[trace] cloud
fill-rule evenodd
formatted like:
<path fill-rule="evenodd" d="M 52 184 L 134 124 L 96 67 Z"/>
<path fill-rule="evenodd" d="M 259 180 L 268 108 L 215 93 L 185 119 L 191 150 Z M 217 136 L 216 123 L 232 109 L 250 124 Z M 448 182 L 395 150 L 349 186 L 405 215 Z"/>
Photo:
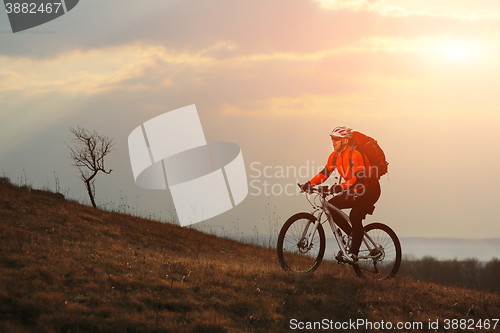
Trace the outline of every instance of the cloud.
<path fill-rule="evenodd" d="M 360 106 L 367 104 L 367 97 L 353 94 L 338 96 L 314 95 L 303 95 L 292 98 L 286 97 L 277 97 L 256 101 L 240 106 L 228 104 L 222 106 L 221 113 L 228 115 L 237 115 L 245 117 L 252 117 L 281 119 L 285 117 L 302 118 L 305 114 L 311 119 L 323 119 L 335 114 L 336 118 L 345 120 L 366 119 L 366 117 L 372 117 L 379 119 L 385 115 L 374 113 L 373 110 L 366 109 L 360 112 Z"/>
<path fill-rule="evenodd" d="M 345 9 L 349 9 L 357 11 L 358 10 L 378 10 L 383 5 L 386 0 L 311 0 L 316 2 L 323 8 L 334 10 Z"/>
<path fill-rule="evenodd" d="M 185 0 L 181 1 L 149 2 L 147 6 L 138 6 L 133 2 L 123 2 L 117 7 L 114 2 L 90 1 L 82 3 L 69 14 L 43 27 L 54 32 L 46 34 L 1 35 L 0 53 L 10 58 L 52 59 L 78 51 L 84 53 L 105 50 L 114 55 L 113 48 L 119 50 L 129 46 L 142 44 L 146 46 L 163 47 L 171 53 L 169 61 L 184 61 L 177 56 L 183 55 L 196 62 L 238 58 L 242 61 L 267 60 L 272 58 L 313 57 L 323 57 L 367 38 L 395 38 L 412 39 L 437 35 L 465 35 L 471 38 L 487 35 L 489 30 L 498 28 L 500 20 L 465 20 L 451 11 L 459 5 L 449 3 L 440 7 L 428 1 L 422 1 L 427 5 L 419 7 L 411 1 L 375 0 L 371 1 L 351 0 L 323 1 L 317 0 L 254 0 L 216 0 L 210 1 Z M 80 77 L 80 82 L 90 80 L 87 86 L 98 85 L 99 77 Z M 469 9 L 465 15 L 481 15 L 487 7 L 483 6 L 483 10 L 475 14 Z M 137 51 L 132 50 L 132 58 L 137 56 Z M 329 4 L 334 10 L 324 9 Z M 75 79 L 74 85 L 80 85 Z M 117 67 L 110 63 L 111 68 Z"/>
<path fill-rule="evenodd" d="M 214 59 L 202 55 L 203 51 L 198 53 L 187 53 L 172 51 L 160 46 L 135 44 L 118 47 L 111 47 L 86 51 L 75 50 L 54 57 L 41 59 L 0 56 L 0 94 L 9 92 L 22 91 L 24 96 L 36 97 L 52 92 L 73 95 L 90 95 L 100 93 L 118 87 L 125 90 L 142 89 L 147 86 L 126 84 L 135 78 L 143 76 L 147 68 L 161 67 L 159 63 L 167 64 L 174 67 L 188 66 L 193 68 L 210 67 Z M 170 85 L 172 80 L 164 79 L 163 84 Z"/>
<path fill-rule="evenodd" d="M 466 57 L 477 57 L 476 61 L 495 58 L 499 47 L 475 41 L 463 41 L 444 36 L 415 38 L 367 37 L 339 47 L 310 52 L 278 52 L 243 54 L 235 52 L 235 45 L 227 41 L 220 41 L 204 49 L 196 51 L 179 51 L 166 48 L 160 45 L 149 45 L 142 43 L 86 51 L 78 50 L 43 59 L 0 56 L 0 101 L 12 110 L 27 110 L 36 105 L 38 109 L 51 108 L 50 113 L 55 113 L 71 99 L 103 94 L 113 91 L 124 93 L 137 91 L 148 94 L 209 96 L 220 105 L 226 105 L 225 111 L 231 110 L 231 106 L 255 103 L 247 109 L 258 114 L 262 109 L 271 114 L 280 109 L 293 111 L 307 99 L 314 95 L 314 110 L 327 109 L 338 102 L 336 98 L 387 85 L 405 84 L 412 81 L 416 82 L 429 73 L 426 63 L 439 59 L 443 62 L 450 62 L 447 56 Z M 54 93 L 60 106 L 54 105 Z M 148 102 L 149 108 L 158 102 Z"/>
<path fill-rule="evenodd" d="M 456 0 L 452 1 L 447 0 L 437 1 L 419 1 L 397 0 L 311 0 L 317 3 L 322 8 L 336 11 L 340 10 L 367 11 L 375 12 L 381 15 L 398 17 L 417 16 L 445 17 L 465 20 L 477 20 L 500 19 L 500 6 L 493 2 L 473 2 Z"/>
<path fill-rule="evenodd" d="M 53 47 L 49 55 L 37 50 L 31 57 L 15 55 L 0 56 L 0 102 L 13 114 L 30 116 L 23 126 L 29 129 L 39 125 L 43 119 L 81 111 L 82 99 L 98 96 L 136 96 L 136 108 L 153 111 L 172 105 L 171 110 L 201 100 L 212 109 L 229 114 L 279 116 L 286 110 L 292 114 L 325 113 L 333 109 L 343 113 L 362 108 L 362 102 L 376 97 L 377 92 L 391 100 L 384 92 L 394 87 L 424 88 L 433 74 L 443 83 L 450 72 L 437 71 L 458 64 L 464 67 L 482 62 L 490 64 L 498 54 L 497 41 L 487 40 L 488 32 L 497 25 L 493 22 L 466 22 L 448 17 L 413 16 L 401 17 L 384 16 L 373 10 L 324 10 L 316 2 L 302 1 L 214 1 L 210 10 L 205 2 L 199 5 L 189 0 L 169 4 L 157 12 L 143 10 L 138 17 L 149 19 L 135 29 L 121 24 L 112 17 L 108 23 L 117 28 L 114 33 L 101 26 L 103 33 L 92 40 L 84 38 L 65 45 L 65 35 L 50 38 L 52 44 L 40 49 Z M 381 1 L 338 1 L 338 5 L 360 4 L 371 9 L 391 5 L 391 0 Z M 3 138 L 16 134 L 11 123 L 2 125 Z M 30 35 L 21 36 L 32 42 Z"/>

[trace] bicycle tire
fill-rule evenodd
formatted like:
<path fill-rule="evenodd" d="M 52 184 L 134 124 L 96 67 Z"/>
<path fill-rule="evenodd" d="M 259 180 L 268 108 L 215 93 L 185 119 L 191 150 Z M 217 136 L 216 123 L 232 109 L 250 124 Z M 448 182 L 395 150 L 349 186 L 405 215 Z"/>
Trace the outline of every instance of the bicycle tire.
<path fill-rule="evenodd" d="M 304 247 L 304 241 L 309 235 L 302 239 L 303 230 L 310 221 L 311 223 L 308 228 L 310 231 L 316 220 L 314 216 L 308 213 L 297 213 L 289 218 L 282 227 L 279 234 L 277 246 L 277 252 L 279 261 L 283 269 L 301 273 L 310 273 L 314 271 L 319 267 L 324 255 L 326 245 L 325 232 L 320 222 L 317 228 L 312 243 L 312 247 L 308 249 Z"/>
<path fill-rule="evenodd" d="M 377 245 L 381 247 L 383 251 L 378 259 L 358 259 L 358 265 L 353 265 L 354 270 L 358 276 L 362 276 L 374 280 L 381 280 L 394 277 L 398 272 L 401 262 L 402 252 L 400 242 L 395 232 L 389 227 L 381 223 L 372 223 L 364 227 L 364 231 L 368 234 Z M 359 257 L 369 254 L 370 250 L 367 247 L 364 241 L 363 241 L 358 254 Z"/>

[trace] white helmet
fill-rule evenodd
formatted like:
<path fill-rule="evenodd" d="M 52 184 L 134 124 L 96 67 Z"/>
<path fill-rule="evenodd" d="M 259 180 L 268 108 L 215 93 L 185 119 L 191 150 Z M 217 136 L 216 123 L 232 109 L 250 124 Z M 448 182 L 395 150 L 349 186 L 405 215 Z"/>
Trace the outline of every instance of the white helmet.
<path fill-rule="evenodd" d="M 352 133 L 352 129 L 345 126 L 338 126 L 334 128 L 331 133 L 330 136 L 334 137 L 347 138 L 351 139 L 353 135 Z"/>

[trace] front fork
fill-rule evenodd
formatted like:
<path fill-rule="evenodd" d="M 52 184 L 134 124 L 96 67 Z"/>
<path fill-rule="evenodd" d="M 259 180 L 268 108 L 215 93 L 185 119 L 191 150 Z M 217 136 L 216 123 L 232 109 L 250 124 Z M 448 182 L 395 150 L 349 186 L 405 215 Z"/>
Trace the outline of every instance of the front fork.
<path fill-rule="evenodd" d="M 321 217 L 323 213 L 321 212 L 314 223 L 310 221 L 309 220 L 307 224 L 305 227 L 302 235 L 301 236 L 301 243 L 305 241 L 308 243 L 305 244 L 305 250 L 308 251 L 312 248 L 313 244 L 313 239 L 319 224 L 321 220 Z M 310 234 L 307 237 L 307 233 L 311 224 L 313 224 Z M 319 209 L 316 209 L 310 214 L 314 216 L 314 213 Z"/>
<path fill-rule="evenodd" d="M 307 232 L 309 228 L 312 223 L 313 222 L 309 221 L 305 228 L 301 238 L 303 240 L 307 239 L 307 243 L 306 246 L 307 250 L 311 250 L 314 235 L 320 222 L 320 218 L 318 218 L 315 222 L 312 227 L 311 232 L 307 238 Z"/>

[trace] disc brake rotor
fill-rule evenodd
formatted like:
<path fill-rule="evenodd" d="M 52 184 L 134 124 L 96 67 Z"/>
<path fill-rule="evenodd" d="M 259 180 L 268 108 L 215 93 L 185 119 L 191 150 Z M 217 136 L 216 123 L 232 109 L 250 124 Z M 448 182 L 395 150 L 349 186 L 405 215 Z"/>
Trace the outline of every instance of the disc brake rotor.
<path fill-rule="evenodd" d="M 302 238 L 297 245 L 299 252 L 303 253 L 307 253 L 309 250 L 307 246 L 307 239 L 303 238 Z"/>

